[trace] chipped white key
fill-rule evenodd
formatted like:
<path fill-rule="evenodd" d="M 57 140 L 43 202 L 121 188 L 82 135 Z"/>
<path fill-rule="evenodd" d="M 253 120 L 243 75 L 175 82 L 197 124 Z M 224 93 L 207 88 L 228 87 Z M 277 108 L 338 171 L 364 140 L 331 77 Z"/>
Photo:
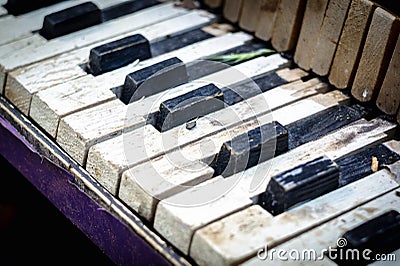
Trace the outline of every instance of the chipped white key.
<path fill-rule="evenodd" d="M 187 144 L 229 128 L 240 124 L 243 122 L 265 114 L 284 105 L 309 96 L 319 93 L 320 90 L 326 89 L 327 84 L 316 79 L 313 79 L 306 82 L 296 81 L 273 89 L 251 98 L 200 118 L 197 121 L 196 130 L 187 130 L 185 125 L 181 125 L 165 132 L 161 133 L 155 129 L 152 125 L 146 125 L 146 127 L 153 127 L 152 134 L 146 137 L 152 146 L 147 146 L 142 143 L 142 147 L 137 147 L 141 143 L 137 142 L 138 136 L 142 130 L 141 128 L 123 134 L 97 144 L 89 148 L 88 159 L 86 164 L 86 168 L 101 184 L 103 179 L 108 185 L 111 181 L 114 185 L 107 188 L 114 192 L 121 173 L 129 167 L 133 166 Z M 283 99 L 276 91 L 289 95 Z M 137 150 L 133 150 L 129 143 L 134 143 Z M 136 112 L 135 108 L 130 112 Z M 127 154 L 126 151 L 132 151 Z"/>
<path fill-rule="evenodd" d="M 322 252 L 330 247 L 335 248 L 338 240 L 345 232 L 354 228 L 365 222 L 374 218 L 387 211 L 392 210 L 400 211 L 400 197 L 396 195 L 396 192 L 392 191 L 340 216 L 309 231 L 303 233 L 298 236 L 279 245 L 273 249 L 277 250 L 281 249 L 286 251 L 295 250 L 301 254 L 305 250 L 311 250 L 315 251 L 310 259 L 316 258 L 316 262 L 325 257 Z M 262 253 L 261 259 L 257 256 L 242 264 L 247 266 L 254 265 L 261 265 L 272 260 L 273 258 L 270 250 L 268 254 Z M 281 261 L 275 257 L 274 265 L 284 265 L 290 262 L 296 262 L 289 258 L 288 261 Z"/>
<path fill-rule="evenodd" d="M 141 62 L 135 66 L 130 65 L 95 77 L 88 75 L 73 81 L 63 84 L 38 92 L 32 99 L 30 115 L 43 129 L 53 136 L 55 136 L 60 118 L 72 113 L 109 100 L 116 99 L 115 95 L 110 89 L 114 87 L 121 86 L 124 82 L 126 75 L 132 72 L 162 61 L 175 56 L 182 60 L 184 63 L 192 61 L 219 51 L 221 51 L 241 45 L 246 41 L 252 38 L 249 34 L 239 33 L 229 34 L 205 40 Z M 212 51 L 208 47 L 213 47 Z"/>
<path fill-rule="evenodd" d="M 184 15 L 164 20 L 142 28 L 138 28 L 108 40 L 92 44 L 76 50 L 53 57 L 49 59 L 23 67 L 9 73 L 5 90 L 6 97 L 20 110 L 26 115 L 29 111 L 32 95 L 47 88 L 76 79 L 83 76 L 90 75 L 80 66 L 88 61 L 90 50 L 94 47 L 132 35 L 137 34 L 141 34 L 150 42 L 165 38 L 170 35 L 178 34 L 182 31 L 186 31 L 210 23 L 216 16 L 202 11 L 193 11 Z"/>
<path fill-rule="evenodd" d="M 348 101 L 348 97 L 338 91 L 333 91 L 324 95 L 320 94 L 314 96 L 300 101 L 288 106 L 283 107 L 270 114 L 265 115 L 236 127 L 223 131 L 205 139 L 200 140 L 183 147 L 177 151 L 171 152 L 129 169 L 124 172 L 119 187 L 119 198 L 143 217 L 151 222 L 154 218 L 155 208 L 158 201 L 188 189 L 192 186 L 204 181 L 203 169 L 212 170 L 210 167 L 206 167 L 204 163 L 210 163 L 218 152 L 223 143 L 229 141 L 234 137 L 247 132 L 255 128 L 268 123 L 272 120 L 280 122 L 283 126 L 295 121 L 327 109 L 331 107 Z M 212 178 L 213 170 L 208 177 Z M 287 113 L 291 113 L 289 121 Z M 180 179 L 176 177 L 178 172 L 180 175 Z M 148 172 L 153 172 L 150 176 Z M 196 165 L 200 171 L 197 171 Z M 149 176 L 153 177 L 149 180 Z"/>
<path fill-rule="evenodd" d="M 190 241 L 195 231 L 215 220 L 223 217 L 232 212 L 237 211 L 249 205 L 251 202 L 250 198 L 264 192 L 271 177 L 324 154 L 329 156 L 331 159 L 335 159 L 378 142 L 384 141 L 388 136 L 385 132 L 394 130 L 396 125 L 380 119 L 376 119 L 369 122 L 364 119 L 361 119 L 353 123 L 316 140 L 306 143 L 294 149 L 287 152 L 230 177 L 222 180 L 210 181 L 208 185 L 201 190 L 201 184 L 160 202 L 157 207 L 154 225 L 157 231 L 170 241 L 174 245 L 179 249 L 186 254 L 189 252 Z M 209 204 L 205 204 L 188 208 L 174 206 L 169 203 L 182 202 L 203 197 L 202 193 L 213 190 L 213 187 L 227 187 L 230 183 L 235 185 L 224 196 L 217 199 Z M 235 201 L 235 205 L 230 203 Z M 222 206 L 217 208 L 214 206 Z"/>
<path fill-rule="evenodd" d="M 99 42 L 128 32 L 140 28 L 150 25 L 163 20 L 188 13 L 189 11 L 183 8 L 175 7 L 173 3 L 164 3 L 134 13 L 130 15 L 125 16 L 112 20 L 54 39 L 44 42 L 36 42 L 38 35 L 34 35 L 26 39 L 32 39 L 26 47 L 16 50 L 11 53 L 5 54 L 1 57 L 0 70 L 3 73 L 7 73 L 19 67 L 25 66 L 39 61 L 83 47 L 93 43 Z M 3 47 L 0 47 L 0 54 L 3 54 Z M 5 80 L 0 80 L 1 85 Z"/>
<path fill-rule="evenodd" d="M 390 176 L 391 174 L 386 170 L 382 170 L 371 175 L 322 196 L 306 203 L 275 217 L 257 205 L 245 209 L 207 226 L 197 231 L 194 235 L 190 255 L 199 265 L 230 265 L 235 264 L 257 254 L 258 250 L 267 245 L 272 248 L 279 244 L 328 221 L 386 193 L 398 187 L 398 184 L 394 182 Z"/>
<path fill-rule="evenodd" d="M 120 134 L 124 129 L 125 133 L 130 128 L 134 129 L 144 125 L 146 121 L 144 117 L 148 114 L 158 110 L 158 107 L 161 102 L 192 90 L 200 86 L 214 80 L 219 81 L 229 74 L 229 70 L 223 70 L 187 84 L 176 87 L 161 93 L 165 96 L 160 98 L 160 95 L 153 95 L 144 100 L 126 105 L 119 100 L 115 100 L 109 103 L 85 110 L 81 112 L 70 115 L 61 120 L 57 134 L 57 142 L 74 158 L 82 164 L 86 163 L 84 159 L 91 144 L 99 142 L 108 138 L 112 135 Z M 234 71 L 243 74 L 228 80 L 222 85 L 227 86 L 233 83 L 261 74 L 275 69 L 286 62 L 279 54 L 267 57 L 260 57 L 233 67 Z M 54 106 L 63 106 L 63 108 L 68 108 L 68 100 L 76 98 L 78 103 L 82 103 L 83 94 L 87 90 L 81 89 L 78 96 L 72 95 L 68 97 L 57 97 L 47 98 L 51 100 L 59 99 L 63 102 L 59 102 Z M 55 89 L 50 89 L 38 94 L 48 96 L 50 91 L 54 93 Z M 38 116 L 35 115 L 33 106 L 31 115 L 35 120 Z M 77 139 L 74 144 L 70 142 L 71 137 Z M 300 75 L 306 72 L 300 71 Z M 110 93 L 109 89 L 104 89 Z M 40 125 L 41 120 L 37 120 Z M 89 118 L 91 122 L 87 122 Z M 110 124 L 115 126 L 108 126 Z"/>

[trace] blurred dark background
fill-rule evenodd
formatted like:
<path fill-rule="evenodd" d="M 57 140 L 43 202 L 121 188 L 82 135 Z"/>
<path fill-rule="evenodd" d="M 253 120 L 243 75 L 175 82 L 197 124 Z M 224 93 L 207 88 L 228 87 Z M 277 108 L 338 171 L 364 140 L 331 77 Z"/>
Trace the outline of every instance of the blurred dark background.
<path fill-rule="evenodd" d="M 27 180 L 10 164 L 0 154 L 0 266 L 26 265 L 28 263 L 31 265 L 81 265 L 85 264 L 92 265 L 114 265 L 108 257 L 96 246 L 74 225 L 57 209 Z"/>

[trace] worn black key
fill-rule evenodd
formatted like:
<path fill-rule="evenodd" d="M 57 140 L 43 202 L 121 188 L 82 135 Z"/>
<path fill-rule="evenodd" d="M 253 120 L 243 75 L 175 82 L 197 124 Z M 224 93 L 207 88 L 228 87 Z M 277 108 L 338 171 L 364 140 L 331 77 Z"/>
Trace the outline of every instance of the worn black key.
<path fill-rule="evenodd" d="M 174 127 L 187 122 L 194 118 L 199 117 L 218 110 L 224 108 L 223 95 L 221 90 L 213 84 L 209 84 L 192 91 L 161 103 L 159 111 L 159 118 L 158 122 L 160 123 L 157 127 L 162 131 L 168 130 Z"/>
<path fill-rule="evenodd" d="M 289 133 L 289 149 L 292 149 L 296 147 L 325 135 L 332 131 L 340 128 L 362 118 L 367 116 L 369 114 L 369 110 L 359 105 L 356 104 L 352 106 L 341 105 L 332 107 L 326 110 L 317 113 L 290 124 L 286 126 Z"/>
<path fill-rule="evenodd" d="M 94 3 L 90 2 L 86 2 L 54 13 L 45 16 L 42 29 L 40 30 L 40 34 L 47 39 L 52 39 L 76 31 L 98 24 L 102 22 L 102 18 L 101 11 Z"/>
<path fill-rule="evenodd" d="M 215 169 L 214 176 L 221 175 L 225 177 L 254 166 L 261 162 L 265 161 L 286 151 L 288 147 L 288 139 L 287 130 L 278 122 L 274 121 L 251 130 L 245 133 L 235 137 L 231 140 L 224 143 L 210 166 Z"/>
<path fill-rule="evenodd" d="M 161 1 L 157 0 L 131 0 L 133 1 L 128 1 L 120 3 L 117 4 L 106 8 L 102 10 L 102 18 L 103 22 L 107 21 L 129 14 L 136 12 L 143 9 L 148 8 L 161 3 Z"/>
<path fill-rule="evenodd" d="M 338 166 L 326 156 L 323 156 L 272 177 L 265 192 L 259 195 L 258 200 L 258 204 L 268 211 L 273 215 L 277 215 L 287 210 L 294 205 L 313 199 L 338 188 L 339 173 Z"/>
<path fill-rule="evenodd" d="M 110 71 L 129 64 L 133 62 L 138 59 L 143 60 L 147 59 L 151 57 L 150 45 L 148 40 L 140 34 L 136 34 L 96 47 L 91 49 L 89 57 L 89 67 L 92 74 L 97 75 Z"/>
<path fill-rule="evenodd" d="M 141 99 L 142 97 L 152 95 L 173 87 L 186 83 L 188 80 L 185 64 L 179 59 L 174 57 L 131 73 L 126 76 L 123 88 L 122 97 L 122 101 L 126 103 L 132 102 Z"/>
<path fill-rule="evenodd" d="M 7 10 L 9 14 L 15 15 L 20 15 L 37 9 L 55 4 L 59 2 L 66 1 L 64 0 L 29 0 L 31 1 L 23 0 L 8 0 L 6 4 L 4 6 Z"/>
<path fill-rule="evenodd" d="M 351 265 L 349 264 L 364 265 L 369 264 L 375 258 L 377 254 L 388 254 L 400 248 L 400 213 L 394 210 L 390 210 L 346 232 L 342 236 L 346 241 L 346 245 L 342 246 L 343 247 L 338 246 L 337 253 L 330 254 L 335 262 L 338 262 L 339 265 Z M 358 257 L 352 256 L 340 256 L 340 254 L 358 254 Z"/>
<path fill-rule="evenodd" d="M 343 186 L 367 176 L 373 173 L 371 166 L 372 166 L 372 158 L 375 157 L 378 163 L 378 166 L 376 170 L 381 170 L 383 165 L 389 165 L 399 160 L 400 158 L 399 154 L 396 153 L 389 149 L 383 144 L 379 144 L 350 155 L 335 160 L 339 167 L 340 172 L 339 177 L 339 186 Z"/>

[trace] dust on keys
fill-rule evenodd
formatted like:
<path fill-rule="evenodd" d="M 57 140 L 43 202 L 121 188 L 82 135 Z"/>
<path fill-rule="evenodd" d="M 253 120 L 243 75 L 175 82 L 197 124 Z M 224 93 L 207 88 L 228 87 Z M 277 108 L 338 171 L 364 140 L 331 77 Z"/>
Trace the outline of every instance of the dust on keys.
<path fill-rule="evenodd" d="M 0 45 L 1 95 L 51 138 L 107 191 L 108 195 L 119 201 L 189 261 L 202 265 L 252 265 L 265 263 L 260 257 L 265 248 L 300 249 L 315 249 L 322 262 L 329 265 L 338 263 L 320 252 L 331 246 L 345 233 L 385 214 L 399 211 L 400 148 L 396 121 L 370 105 L 356 101 L 351 94 L 351 88 L 338 90 L 320 75 L 327 75 L 339 85 L 338 66 L 340 59 L 335 57 L 336 45 L 329 39 L 343 40 L 338 49 L 341 58 L 349 38 L 347 26 L 342 34 L 337 27 L 356 23 L 345 15 L 352 14 L 364 4 L 372 15 L 376 7 L 363 0 L 344 1 L 339 5 L 334 1 L 279 1 L 205 1 L 189 9 L 182 3 L 167 1 L 120 1 L 95 0 L 89 1 L 48 1 L 41 6 L 18 9 L 9 0 L 0 11 L 1 41 Z M 86 15 L 92 20 L 77 26 L 72 21 Z M 258 17 L 250 14 L 252 4 L 259 9 Z M 218 10 L 229 20 L 239 25 L 232 25 L 223 20 Z M 378 234 L 370 230 L 367 239 L 375 239 Z M 384 81 L 384 88 L 395 81 Z M 365 17 L 361 24 L 367 28 Z M 351 56 L 353 66 L 356 55 Z"/>

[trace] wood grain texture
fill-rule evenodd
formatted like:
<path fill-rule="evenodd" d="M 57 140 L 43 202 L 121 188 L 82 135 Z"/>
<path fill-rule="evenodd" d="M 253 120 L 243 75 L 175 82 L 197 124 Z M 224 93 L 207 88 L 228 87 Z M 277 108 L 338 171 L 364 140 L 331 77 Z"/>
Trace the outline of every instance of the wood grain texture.
<path fill-rule="evenodd" d="M 374 12 L 371 23 L 365 43 L 360 61 L 351 90 L 352 95 L 359 101 L 366 102 L 370 101 L 376 97 L 382 84 L 384 76 L 387 70 L 388 65 L 396 43 L 399 32 L 399 20 L 400 19 L 379 7 Z"/>
<path fill-rule="evenodd" d="M 313 59 L 311 63 L 311 69 L 319 75 L 324 76 L 329 73 L 330 68 L 336 49 L 342 29 L 344 23 L 346 18 L 348 9 L 350 5 L 351 0 L 330 0 L 327 8 L 325 16 L 319 35 L 317 42 Z"/>
<path fill-rule="evenodd" d="M 244 0 L 225 0 L 224 4 L 223 13 L 224 18 L 225 18 L 231 22 L 234 23 L 238 22 L 242 8 L 242 3 L 243 5 Z"/>
<path fill-rule="evenodd" d="M 294 49 L 297 41 L 304 13 L 305 5 L 306 1 L 302 0 L 280 0 L 278 6 L 277 17 L 275 18 L 275 22 L 273 31 L 272 36 L 272 45 L 276 50 L 281 51 L 288 51 Z"/>
<path fill-rule="evenodd" d="M 400 78 L 399 80 L 400 74 L 400 37 L 398 37 L 396 44 L 395 49 L 393 53 L 381 88 L 379 92 L 376 104 L 377 104 L 378 108 L 387 114 L 395 115 L 399 108 L 400 100 Z"/>
<path fill-rule="evenodd" d="M 304 15 L 298 41 L 296 47 L 294 57 L 294 61 L 302 68 L 306 70 L 310 69 L 311 62 L 314 54 L 316 43 L 325 14 L 326 8 L 328 4 L 329 0 L 315 0 L 313 1 L 307 1 Z"/>
<path fill-rule="evenodd" d="M 331 84 L 340 89 L 348 88 L 351 85 L 358 67 L 358 62 L 360 58 L 364 43 L 364 40 L 367 34 L 370 20 L 374 11 L 375 7 L 374 3 L 368 0 L 353 0 L 351 4 L 347 18 L 344 25 L 333 61 L 329 74 L 329 80 Z"/>
<path fill-rule="evenodd" d="M 258 20 L 255 31 L 255 36 L 265 41 L 269 41 L 272 37 L 272 34 L 275 22 L 277 11 L 279 0 L 262 0 L 261 3 L 260 12 L 259 10 Z"/>
<path fill-rule="evenodd" d="M 250 32 L 254 32 L 256 28 L 260 12 L 261 6 L 261 0 L 245 0 L 242 5 L 242 9 L 240 14 L 239 25 L 241 28 L 245 30 Z"/>

